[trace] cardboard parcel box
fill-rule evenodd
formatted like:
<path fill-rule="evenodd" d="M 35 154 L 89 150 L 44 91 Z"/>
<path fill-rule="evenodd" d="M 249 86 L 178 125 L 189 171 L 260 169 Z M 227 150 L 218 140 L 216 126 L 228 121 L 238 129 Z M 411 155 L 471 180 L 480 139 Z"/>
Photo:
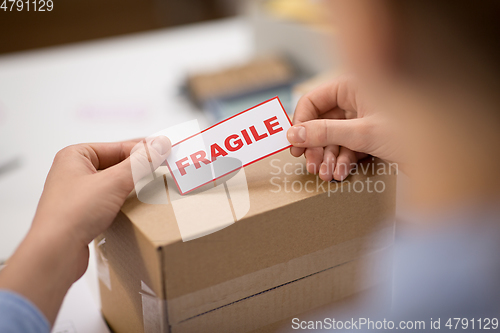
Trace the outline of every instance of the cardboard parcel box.
<path fill-rule="evenodd" d="M 144 204 L 132 193 L 110 229 L 96 239 L 102 311 L 110 327 L 117 332 L 250 332 L 365 290 L 383 282 L 384 276 L 377 273 L 378 258 L 391 249 L 393 234 L 395 203 L 395 174 L 386 163 L 376 159 L 370 159 L 359 166 L 357 174 L 350 175 L 343 183 L 327 183 L 306 172 L 305 159 L 292 157 L 287 150 L 242 169 L 248 184 L 249 210 L 243 217 L 236 216 L 234 224 L 203 237 L 183 242 L 176 218 L 179 203 L 196 196 L 199 204 L 181 205 L 183 212 L 199 222 L 213 223 L 215 219 L 224 217 L 224 207 L 213 203 L 210 191 L 199 191 L 167 204 Z M 160 176 L 161 186 L 156 186 L 159 195 L 169 194 L 170 200 L 176 188 L 172 188 L 170 175 Z M 222 179 L 210 186 L 229 190 L 221 184 Z M 229 207 L 234 193 L 229 192 Z"/>

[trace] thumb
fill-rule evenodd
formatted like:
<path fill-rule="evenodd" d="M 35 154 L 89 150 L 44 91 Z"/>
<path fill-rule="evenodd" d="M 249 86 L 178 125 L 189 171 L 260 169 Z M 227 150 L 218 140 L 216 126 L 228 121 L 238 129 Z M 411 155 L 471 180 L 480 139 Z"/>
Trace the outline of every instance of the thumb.
<path fill-rule="evenodd" d="M 137 143 L 132 149 L 129 157 L 120 163 L 103 171 L 102 173 L 108 173 L 114 182 L 113 186 L 118 190 L 122 190 L 126 197 L 134 189 L 134 185 L 142 178 L 154 172 L 165 160 L 171 150 L 171 141 L 165 136 L 147 138 Z"/>
<path fill-rule="evenodd" d="M 324 147 L 330 145 L 337 145 L 346 147 L 354 151 L 364 152 L 366 145 L 366 125 L 363 118 L 357 118 L 353 119 L 320 119 L 308 121 L 292 126 L 287 132 L 287 140 L 295 147 L 307 148 L 308 147 Z"/>

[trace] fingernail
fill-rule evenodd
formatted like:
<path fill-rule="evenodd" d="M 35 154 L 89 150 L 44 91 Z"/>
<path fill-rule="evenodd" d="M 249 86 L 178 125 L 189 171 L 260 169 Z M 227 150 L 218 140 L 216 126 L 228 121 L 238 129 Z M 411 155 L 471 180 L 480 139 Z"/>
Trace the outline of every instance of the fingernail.
<path fill-rule="evenodd" d="M 155 150 L 161 155 L 165 155 L 166 154 L 170 151 L 171 147 L 171 142 L 167 137 L 163 136 L 157 136 L 151 143 L 151 147 Z"/>
<path fill-rule="evenodd" d="M 305 127 L 301 126 L 293 126 L 288 130 L 287 135 L 288 141 L 293 144 L 294 143 L 304 143 L 306 140 L 306 131 Z"/>

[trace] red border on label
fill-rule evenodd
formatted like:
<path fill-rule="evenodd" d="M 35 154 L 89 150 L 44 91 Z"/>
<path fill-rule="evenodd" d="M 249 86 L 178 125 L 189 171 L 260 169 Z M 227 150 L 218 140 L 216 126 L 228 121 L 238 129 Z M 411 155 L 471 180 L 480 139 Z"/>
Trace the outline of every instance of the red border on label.
<path fill-rule="evenodd" d="M 186 192 L 182 192 L 178 183 L 169 165 L 168 161 L 165 161 L 170 173 L 172 176 L 181 195 L 187 194 L 199 188 L 217 180 L 235 171 L 275 154 L 291 147 L 292 147 L 291 143 L 290 145 L 268 154 L 246 164 L 239 168 L 230 171 L 225 174 L 213 179 Z M 293 125 L 280 100 L 278 96 L 277 96 L 270 99 L 260 103 L 252 107 L 223 120 L 218 123 L 207 128 L 200 132 L 190 136 L 178 142 L 171 147 L 173 147 L 206 131 L 220 124 L 238 116 L 255 108 L 271 101 L 277 99 L 282 109 L 291 126 Z"/>

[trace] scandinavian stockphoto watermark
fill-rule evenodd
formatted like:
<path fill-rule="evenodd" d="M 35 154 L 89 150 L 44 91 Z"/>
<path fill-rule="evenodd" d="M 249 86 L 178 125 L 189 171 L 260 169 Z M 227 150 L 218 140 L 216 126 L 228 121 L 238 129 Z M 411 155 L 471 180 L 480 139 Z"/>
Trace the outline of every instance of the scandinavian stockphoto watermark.
<path fill-rule="evenodd" d="M 441 329 L 450 330 L 474 331 L 485 330 L 497 330 L 499 327 L 499 318 L 465 318 L 461 317 L 447 318 L 430 318 L 427 320 L 392 320 L 384 318 L 379 319 L 362 317 L 343 320 L 339 320 L 334 318 L 325 318 L 322 320 L 302 320 L 296 317 L 292 319 L 291 327 L 293 330 L 322 331 L 329 330 L 354 331 L 358 330 L 367 331 L 409 330 L 416 331 L 441 330 Z"/>
<path fill-rule="evenodd" d="M 310 193 L 327 192 L 329 196 L 335 193 L 353 192 L 358 193 L 364 192 L 371 193 L 383 193 L 386 188 L 386 184 L 384 180 L 375 176 L 392 175 L 398 175 L 398 167 L 397 163 L 387 163 L 372 157 L 367 163 L 353 163 L 341 165 L 341 167 L 346 168 L 350 170 L 349 175 L 353 176 L 358 175 L 364 175 L 365 177 L 351 180 L 349 177 L 342 182 L 332 181 L 324 181 L 317 177 L 307 180 L 301 179 L 297 179 L 297 176 L 312 175 L 307 170 L 306 166 L 303 162 L 290 163 L 292 162 L 282 163 L 279 158 L 275 158 L 270 161 L 271 168 L 270 175 L 271 192 L 276 193 L 280 192 L 293 193 L 305 192 Z"/>

